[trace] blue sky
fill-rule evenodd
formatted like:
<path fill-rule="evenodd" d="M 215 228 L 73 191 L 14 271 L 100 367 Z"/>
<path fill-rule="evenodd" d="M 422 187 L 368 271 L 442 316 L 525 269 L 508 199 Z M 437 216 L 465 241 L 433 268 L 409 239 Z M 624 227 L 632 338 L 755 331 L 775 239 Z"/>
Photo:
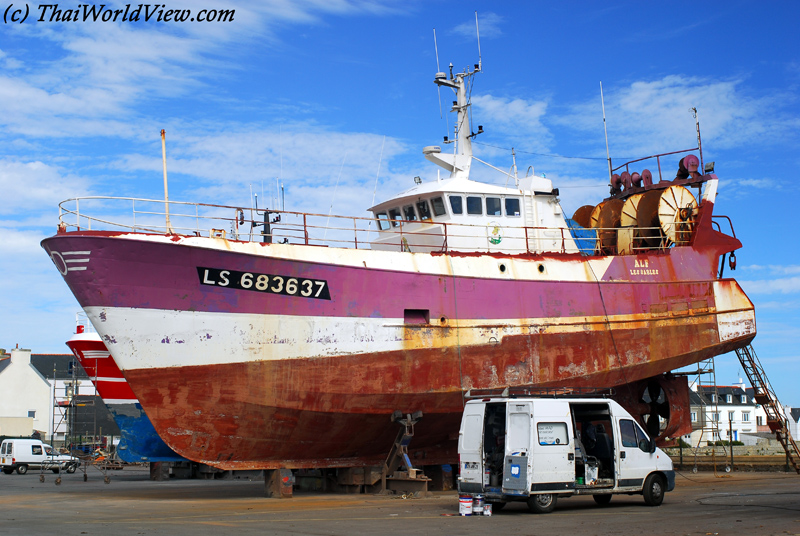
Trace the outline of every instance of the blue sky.
<path fill-rule="evenodd" d="M 608 191 L 599 82 L 603 83 L 610 149 L 613 162 L 696 146 L 692 107 L 699 109 L 705 161 L 714 161 L 721 183 L 715 212 L 730 216 L 744 248 L 738 252 L 738 269 L 733 273 L 756 305 L 758 333 L 754 346 L 782 402 L 800 407 L 800 392 L 792 387 L 800 377 L 800 242 L 795 231 L 800 204 L 797 169 L 800 163 L 800 38 L 797 33 L 800 2 L 501 2 L 308 0 L 251 2 L 168 1 L 169 9 L 235 9 L 234 22 L 39 22 L 36 3 L 27 22 L 3 24 L 0 33 L 0 228 L 0 347 L 30 347 L 35 353 L 64 352 L 79 307 L 38 243 L 56 231 L 59 201 L 84 194 L 162 198 L 160 129 L 166 129 L 171 200 L 249 205 L 249 190 L 271 192 L 277 176 L 285 183 L 287 209 L 361 216 L 371 204 L 377 178 L 377 202 L 411 186 L 414 175 L 434 180 L 438 169 L 421 157 L 422 146 L 437 144 L 449 133 L 432 79 L 437 67 L 432 31 L 436 29 L 440 65 L 461 70 L 477 62 L 474 13 L 479 12 L 483 73 L 476 78 L 472 116 L 486 131 L 475 146 L 476 156 L 508 170 L 513 146 L 520 171 L 532 166 L 556 183 L 568 214 L 584 203 L 597 204 Z M 717 358 L 718 384 L 733 383 L 740 373 L 735 354 Z M 479 167 L 473 176 L 489 181 L 500 180 L 491 170 Z M 79 3 L 59 5 L 74 10 Z"/>

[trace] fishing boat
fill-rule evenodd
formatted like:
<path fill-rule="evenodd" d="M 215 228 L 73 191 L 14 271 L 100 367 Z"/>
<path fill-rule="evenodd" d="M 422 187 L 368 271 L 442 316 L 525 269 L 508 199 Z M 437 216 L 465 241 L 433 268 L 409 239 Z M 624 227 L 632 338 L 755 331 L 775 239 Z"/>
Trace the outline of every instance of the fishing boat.
<path fill-rule="evenodd" d="M 178 462 L 187 460 L 174 452 L 160 438 L 126 381 L 110 353 L 96 332 L 79 323 L 75 333 L 66 343 L 91 380 L 120 430 L 120 441 L 116 449 L 117 457 L 127 463 L 156 462 Z"/>
<path fill-rule="evenodd" d="M 470 126 L 471 86 L 480 64 L 458 73 L 437 73 L 434 80 L 441 90 L 454 92 L 455 136 L 423 150 L 424 157 L 444 169 L 447 176 L 427 181 L 416 178 L 412 188 L 372 207 L 370 218 L 336 217 L 279 210 L 121 198 L 82 198 L 62 202 L 58 232 L 41 244 L 97 330 L 165 444 L 186 458 L 224 469 L 250 469 L 357 466 L 383 463 L 398 431 L 393 414 L 422 414 L 408 452 L 416 466 L 457 461 L 456 440 L 466 392 L 477 389 L 584 387 L 613 388 L 653 435 L 664 441 L 686 432 L 689 423 L 686 385 L 668 372 L 746 346 L 756 335 L 754 306 L 734 279 L 724 277 L 726 258 L 732 268 L 740 245 L 728 217 L 713 215 L 719 179 L 702 160 L 701 143 L 693 149 L 656 155 L 609 169 L 609 196 L 567 218 L 551 181 L 542 175 L 508 173 L 505 187 L 471 180 L 471 167 L 481 162 L 472 152 L 472 140 L 484 130 Z M 109 217 L 111 203 L 122 203 L 130 210 L 124 220 Z M 671 162 L 676 176 L 661 170 Z"/>

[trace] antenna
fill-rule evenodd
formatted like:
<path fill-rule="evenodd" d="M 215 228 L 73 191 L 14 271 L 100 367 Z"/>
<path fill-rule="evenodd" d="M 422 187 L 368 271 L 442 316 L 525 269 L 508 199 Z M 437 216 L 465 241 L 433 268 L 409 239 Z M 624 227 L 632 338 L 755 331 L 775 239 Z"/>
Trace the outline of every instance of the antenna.
<path fill-rule="evenodd" d="M 603 116 L 603 122 L 605 134 L 605 140 L 607 152 L 608 169 L 609 177 L 609 183 L 611 186 L 612 176 L 612 166 L 609 149 L 607 131 L 606 118 L 604 106 L 604 101 L 602 85 L 602 81 L 600 81 L 601 101 L 602 110 Z"/>
<path fill-rule="evenodd" d="M 478 15 L 476 10 L 475 12 L 476 30 L 477 36 L 477 40 L 479 56 L 479 60 L 478 64 L 477 71 L 480 71 L 482 66 L 481 58 L 480 39 L 479 34 Z"/>
<path fill-rule="evenodd" d="M 440 66 L 438 52 L 438 46 L 436 38 L 436 31 L 434 27 L 433 32 L 435 51 L 436 60 L 437 64 L 437 76 L 440 71 Z M 440 120 L 443 116 L 443 113 L 441 101 L 441 86 L 437 86 L 437 91 L 439 102 L 440 116 Z"/>
<path fill-rule="evenodd" d="M 703 170 L 703 173 L 705 173 L 704 166 L 702 148 L 700 130 L 699 124 L 699 120 L 696 107 L 692 107 L 689 111 L 692 112 L 696 123 L 697 138 L 698 144 L 698 148 L 700 156 L 700 170 Z"/>

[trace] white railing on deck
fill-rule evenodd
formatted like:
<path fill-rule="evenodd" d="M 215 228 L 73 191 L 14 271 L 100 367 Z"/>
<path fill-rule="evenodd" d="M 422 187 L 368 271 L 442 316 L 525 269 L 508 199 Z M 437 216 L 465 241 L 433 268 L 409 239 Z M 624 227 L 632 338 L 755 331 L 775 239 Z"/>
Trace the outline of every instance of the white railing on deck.
<path fill-rule="evenodd" d="M 371 218 L 271 210 L 267 211 L 270 224 L 269 233 L 265 233 L 263 217 L 266 210 L 211 204 L 168 201 L 172 233 L 189 236 L 213 236 L 242 241 L 283 243 L 361 249 L 384 246 L 377 238 L 386 239 L 386 232 L 378 233 L 376 220 Z M 401 225 L 391 228 L 391 234 L 397 238 L 397 250 L 436 252 L 461 251 L 513 253 L 539 253 L 543 251 L 576 252 L 575 245 L 583 255 L 617 253 L 614 247 L 599 249 L 598 241 L 605 247 L 608 233 L 617 233 L 626 229 L 586 229 L 592 236 L 574 238 L 568 228 L 504 227 L 503 246 L 491 245 L 488 238 L 492 226 L 441 222 L 395 220 Z M 64 230 L 87 230 L 120 231 L 167 234 L 164 201 L 125 197 L 92 196 L 69 199 L 59 203 L 59 224 Z M 647 244 L 640 231 L 653 231 L 649 234 L 660 235 L 661 228 L 635 229 L 630 254 L 639 251 L 664 249 L 673 245 L 662 237 L 658 245 Z M 541 242 L 561 244 L 553 248 L 541 248 Z M 438 232 L 428 232 L 417 226 L 423 223 Z M 470 247 L 454 246 L 454 241 L 462 245 L 466 240 Z M 420 240 L 426 240 L 434 244 L 420 244 Z M 679 224 L 693 226 L 693 221 Z M 415 225 L 411 230 L 403 230 L 410 225 Z"/>

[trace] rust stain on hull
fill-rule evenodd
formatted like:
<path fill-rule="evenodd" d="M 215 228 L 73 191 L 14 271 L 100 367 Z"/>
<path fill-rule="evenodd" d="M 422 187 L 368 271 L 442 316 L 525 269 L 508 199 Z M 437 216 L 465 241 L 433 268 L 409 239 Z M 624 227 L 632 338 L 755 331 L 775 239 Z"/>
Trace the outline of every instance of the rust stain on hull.
<path fill-rule="evenodd" d="M 671 319 L 616 325 L 611 333 L 601 324 L 571 333 L 549 333 L 545 330 L 525 335 L 507 336 L 489 345 L 445 349 L 412 347 L 402 351 L 331 357 L 126 371 L 126 377 L 148 412 L 159 433 L 170 447 L 188 458 L 226 469 L 371 465 L 382 462 L 398 430 L 388 417 L 395 409 L 405 412 L 424 411 L 410 450 L 416 464 L 433 464 L 457 461 L 456 442 L 463 401 L 461 393 L 467 389 L 523 385 L 609 387 L 639 381 L 748 344 L 755 335 L 720 342 L 714 315 L 701 315 L 691 321 Z"/>

